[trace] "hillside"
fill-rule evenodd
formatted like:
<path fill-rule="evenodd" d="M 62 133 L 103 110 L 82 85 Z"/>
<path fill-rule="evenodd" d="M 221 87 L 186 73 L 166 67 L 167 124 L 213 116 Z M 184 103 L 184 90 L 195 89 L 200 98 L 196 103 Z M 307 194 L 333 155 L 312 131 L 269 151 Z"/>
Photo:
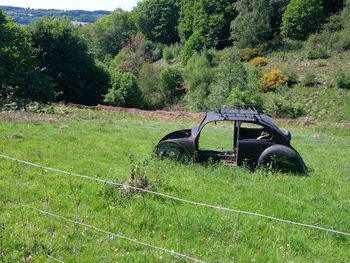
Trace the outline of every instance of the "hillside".
<path fill-rule="evenodd" d="M 82 25 L 94 23 L 101 17 L 111 13 L 108 11 L 101 11 L 103 10 L 95 11 L 73 10 L 42 9 L 37 9 L 25 8 L 9 6 L 0 6 L 0 7 L 7 15 L 11 16 L 14 22 L 19 24 L 28 26 L 38 19 L 46 17 L 55 18 L 62 17 L 66 17 L 73 21 L 78 25 Z"/>

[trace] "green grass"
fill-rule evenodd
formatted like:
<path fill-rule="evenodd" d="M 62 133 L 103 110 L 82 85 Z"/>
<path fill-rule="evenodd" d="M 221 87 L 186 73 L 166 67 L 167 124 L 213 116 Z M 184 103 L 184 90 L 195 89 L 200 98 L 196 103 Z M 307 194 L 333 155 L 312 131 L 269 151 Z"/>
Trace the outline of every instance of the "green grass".
<path fill-rule="evenodd" d="M 22 223 L 20 209 L 13 201 L 19 200 L 18 187 L 20 185 L 20 200 L 28 204 L 75 220 L 77 200 L 79 220 L 86 223 L 152 244 L 168 248 L 211 262 L 350 262 L 350 238 L 315 230 L 291 225 L 286 236 L 286 224 L 241 214 L 239 227 L 237 223 L 237 214 L 176 202 L 152 196 L 126 192 L 116 188 L 52 172 L 45 172 L 46 188 L 40 169 L 32 168 L 0 159 L 0 218 L 3 225 L 1 236 L 4 262 L 17 262 L 23 259 L 23 249 L 27 256 L 31 255 L 33 262 L 48 261 L 44 255 L 52 248 L 54 257 L 61 257 L 66 262 L 76 262 L 79 253 L 81 262 L 166 262 L 183 261 L 165 253 L 115 238 L 111 240 L 105 235 L 80 227 L 75 232 L 74 225 L 23 208 L 24 227 Z M 234 168 L 224 165 L 211 165 L 183 164 L 151 159 L 152 148 L 162 136 L 171 131 L 196 125 L 187 120 L 175 122 L 126 114 L 90 111 L 83 110 L 72 113 L 58 121 L 49 122 L 29 121 L 0 121 L 0 153 L 21 159 L 72 172 L 123 182 L 130 180 L 130 154 L 138 162 L 146 161 L 145 173 L 151 185 L 149 189 L 187 199 L 265 214 L 277 217 L 350 232 L 350 201 L 349 197 L 350 181 L 350 130 L 324 124 L 303 127 L 289 126 L 293 136 L 293 144 L 304 158 L 311 171 L 307 177 L 263 172 L 251 173 L 242 168 Z M 228 126 L 218 126 L 212 130 L 224 137 Z M 46 189 L 49 197 L 49 207 L 45 201 Z M 22 246 L 24 237 L 26 246 Z"/>
<path fill-rule="evenodd" d="M 281 52 L 272 53 L 268 57 L 269 65 L 265 68 L 278 68 L 285 72 L 293 73 L 296 78 L 297 84 L 281 94 L 289 101 L 303 105 L 307 116 L 318 120 L 337 121 L 350 121 L 350 90 L 340 89 L 336 86 L 335 76 L 340 71 L 349 72 L 350 68 L 350 52 L 332 52 L 330 57 L 326 59 L 322 59 L 310 60 L 305 58 L 304 49 L 297 51 L 294 50 L 287 53 L 284 60 Z M 309 74 L 314 74 L 316 83 L 313 87 L 305 87 L 303 83 L 305 76 Z"/>

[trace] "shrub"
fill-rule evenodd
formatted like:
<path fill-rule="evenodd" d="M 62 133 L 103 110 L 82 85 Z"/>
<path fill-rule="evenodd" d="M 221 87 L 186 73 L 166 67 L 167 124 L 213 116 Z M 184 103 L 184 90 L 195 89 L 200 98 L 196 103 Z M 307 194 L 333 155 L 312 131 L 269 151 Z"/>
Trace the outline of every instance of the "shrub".
<path fill-rule="evenodd" d="M 187 88 L 187 92 L 185 96 L 185 100 L 187 103 L 188 110 L 193 111 L 203 111 L 207 110 L 207 100 L 209 92 L 209 85 L 213 82 L 214 76 L 214 71 L 211 67 L 210 62 L 208 58 L 205 53 L 200 54 L 196 54 L 190 58 L 186 66 L 185 71 Z"/>
<path fill-rule="evenodd" d="M 287 69 L 283 70 L 283 74 L 285 74 L 288 78 L 288 82 L 287 82 L 289 86 L 290 86 L 294 85 L 298 83 L 298 74 L 292 69 L 285 70 Z"/>
<path fill-rule="evenodd" d="M 201 36 L 201 34 L 197 32 L 194 32 L 192 35 L 186 42 L 183 49 L 181 59 L 183 63 L 183 64 L 187 64 L 188 60 L 190 59 L 195 52 L 197 52 L 201 51 L 204 46 L 205 40 L 203 36 Z"/>
<path fill-rule="evenodd" d="M 258 56 L 259 57 L 254 58 L 252 61 L 252 65 L 256 67 L 262 67 L 267 65 L 268 63 L 266 58 Z"/>
<path fill-rule="evenodd" d="M 334 45 L 337 50 L 344 51 L 349 51 L 350 49 L 350 30 L 343 30 L 337 33 L 337 40 L 335 44 Z"/>
<path fill-rule="evenodd" d="M 305 54 L 306 52 L 306 57 L 309 59 L 325 59 L 329 57 L 328 49 L 325 42 L 327 41 L 321 36 L 323 35 L 314 35 L 310 36 L 306 43 Z"/>
<path fill-rule="evenodd" d="M 136 79 L 132 73 L 127 72 L 123 73 L 117 72 L 112 74 L 111 81 L 111 87 L 105 97 L 104 101 L 112 105 L 126 107 L 138 107 L 142 105 L 142 96 L 139 87 L 138 87 Z"/>
<path fill-rule="evenodd" d="M 258 56 L 259 55 L 258 50 L 257 48 L 245 48 L 240 50 L 240 54 L 241 60 L 242 62 L 249 61 Z"/>
<path fill-rule="evenodd" d="M 276 97 L 266 106 L 266 110 L 275 117 L 280 118 L 292 118 L 294 119 L 302 116 L 305 115 L 305 111 L 303 107 L 300 103 L 293 103 L 281 97 Z"/>
<path fill-rule="evenodd" d="M 169 62 L 173 59 L 178 57 L 181 51 L 181 47 L 177 44 L 176 44 L 169 46 L 165 46 L 163 49 L 163 59 L 168 62 Z"/>
<path fill-rule="evenodd" d="M 174 55 L 170 47 L 165 47 L 163 50 L 163 59 L 168 62 L 174 58 Z"/>
<path fill-rule="evenodd" d="M 316 83 L 316 78 L 315 74 L 308 72 L 307 72 L 304 77 L 303 81 L 303 85 L 307 87 L 311 87 L 315 85 Z"/>
<path fill-rule="evenodd" d="M 160 87 L 164 97 L 164 103 L 167 104 L 173 103 L 175 101 L 185 93 L 185 91 L 183 85 L 183 80 L 182 73 L 179 69 L 175 68 L 171 68 L 169 67 L 165 69 L 160 73 Z"/>
<path fill-rule="evenodd" d="M 288 81 L 288 77 L 285 75 L 279 70 L 275 69 L 271 69 L 271 70 L 263 74 L 263 75 L 259 83 L 259 87 L 260 91 L 264 92 L 273 91 L 277 89 L 279 87 L 287 83 Z"/>
<path fill-rule="evenodd" d="M 164 97 L 160 87 L 160 76 L 161 68 L 157 67 L 154 65 L 147 63 L 143 64 L 139 73 L 138 80 L 138 84 L 140 88 L 144 98 L 145 106 L 150 109 L 156 109 L 162 107 L 164 103 Z"/>
<path fill-rule="evenodd" d="M 323 46 L 318 45 L 318 46 L 306 50 L 306 57 L 309 59 L 325 59 L 329 57 L 329 54 L 327 48 Z"/>
<path fill-rule="evenodd" d="M 335 75 L 335 81 L 338 88 L 343 89 L 350 89 L 350 74 L 346 74 L 345 72 L 341 71 Z"/>

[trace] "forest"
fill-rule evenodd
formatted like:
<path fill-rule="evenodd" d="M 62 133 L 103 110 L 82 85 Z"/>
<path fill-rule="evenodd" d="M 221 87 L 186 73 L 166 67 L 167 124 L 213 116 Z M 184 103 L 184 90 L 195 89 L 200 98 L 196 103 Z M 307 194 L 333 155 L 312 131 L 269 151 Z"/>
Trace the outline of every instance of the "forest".
<path fill-rule="evenodd" d="M 340 67 L 323 80 L 323 73 L 298 71 L 301 64 L 312 65 L 318 70 L 334 68 L 329 61 L 344 57 L 350 49 L 350 1 L 334 0 L 216 0 L 142 0 L 131 12 L 117 9 L 110 14 L 99 18 L 96 23 L 83 27 L 75 26 L 65 17 L 39 19 L 27 27 L 19 26 L 7 15 L 0 11 L 0 61 L 0 107 L 21 109 L 34 102 L 43 103 L 61 102 L 88 105 L 106 104 L 114 106 L 140 108 L 153 110 L 158 109 L 201 111 L 236 105 L 252 105 L 267 110 L 278 117 L 294 118 L 305 115 L 308 110 L 300 99 L 313 87 L 333 87 L 343 92 L 350 90 L 350 71 Z M 288 62 L 283 68 L 273 61 Z M 293 65 L 289 63 L 292 58 L 299 62 Z M 324 109 L 322 104 L 317 114 Z M 343 93 L 336 94 L 342 98 Z"/>
<path fill-rule="evenodd" d="M 13 22 L 21 25 L 28 26 L 37 20 L 45 17 L 56 18 L 62 17 L 66 17 L 71 20 L 84 23 L 93 23 L 97 21 L 101 17 L 110 14 L 110 12 L 101 10 L 99 11 L 70 10 L 44 9 L 38 9 L 26 8 L 7 6 L 0 6 L 1 9 L 8 15 L 12 17 Z"/>

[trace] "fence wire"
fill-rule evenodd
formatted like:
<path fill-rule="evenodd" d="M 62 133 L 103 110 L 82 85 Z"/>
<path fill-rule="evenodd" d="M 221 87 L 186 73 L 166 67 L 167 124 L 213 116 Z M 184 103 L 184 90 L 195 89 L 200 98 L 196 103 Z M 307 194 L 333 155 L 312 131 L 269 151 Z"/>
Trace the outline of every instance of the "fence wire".
<path fill-rule="evenodd" d="M 286 223 L 291 225 L 295 225 L 318 230 L 325 231 L 330 233 L 342 235 L 346 236 L 350 236 L 350 233 L 344 231 L 336 230 L 324 227 L 288 220 L 275 217 L 253 212 L 236 209 L 229 208 L 216 205 L 208 204 L 200 202 L 188 200 L 181 198 L 149 190 L 137 187 L 131 186 L 127 184 L 102 179 L 85 175 L 78 174 L 65 171 L 54 168 L 48 167 L 33 163 L 21 160 L 11 157 L 0 154 L 0 158 L 2 158 L 13 161 L 28 165 L 34 167 L 67 175 L 75 177 L 93 181 L 111 185 L 113 185 L 138 191 L 140 192 L 147 193 L 157 196 L 172 200 L 190 204 L 205 207 L 226 211 L 258 217 Z"/>
<path fill-rule="evenodd" d="M 35 207 L 33 207 L 24 203 L 15 202 L 15 204 L 19 205 L 21 207 L 36 211 L 45 215 L 53 217 L 64 221 L 69 222 L 75 225 L 79 225 L 83 227 L 88 228 L 101 233 L 114 237 L 126 240 L 136 244 L 148 247 L 162 251 L 170 254 L 184 259 L 194 261 L 192 262 L 206 263 L 205 261 L 197 259 L 182 253 L 180 253 L 170 249 L 150 244 L 128 237 L 108 231 L 102 229 L 95 226 L 67 218 L 63 216 L 52 213 Z"/>

